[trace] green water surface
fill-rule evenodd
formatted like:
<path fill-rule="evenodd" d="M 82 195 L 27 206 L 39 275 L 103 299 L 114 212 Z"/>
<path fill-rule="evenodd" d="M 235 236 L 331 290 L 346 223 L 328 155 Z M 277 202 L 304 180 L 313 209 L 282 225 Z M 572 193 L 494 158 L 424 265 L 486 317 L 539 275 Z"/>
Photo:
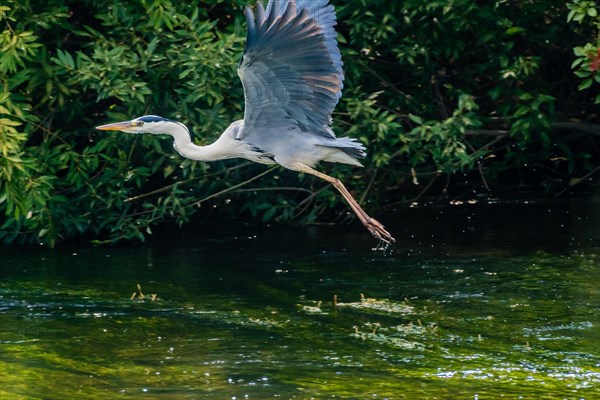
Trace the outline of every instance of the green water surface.
<path fill-rule="evenodd" d="M 600 399 L 600 216 L 598 199 L 506 205 L 465 205 L 448 208 L 423 207 L 407 210 L 393 217 L 392 228 L 399 243 L 385 251 L 373 250 L 376 243 L 357 226 L 294 228 L 268 227 L 202 227 L 162 235 L 144 246 L 99 248 L 65 245 L 54 250 L 28 247 L 0 247 L 0 399 L 328 399 Z M 136 284 L 140 284 L 145 297 L 141 299 Z"/>

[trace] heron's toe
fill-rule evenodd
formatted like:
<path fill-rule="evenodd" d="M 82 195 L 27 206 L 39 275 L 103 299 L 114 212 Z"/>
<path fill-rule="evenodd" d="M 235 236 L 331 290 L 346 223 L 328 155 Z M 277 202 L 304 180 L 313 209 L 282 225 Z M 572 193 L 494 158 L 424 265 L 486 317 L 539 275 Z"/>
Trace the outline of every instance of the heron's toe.
<path fill-rule="evenodd" d="M 391 243 L 395 242 L 394 237 L 385 229 L 383 225 L 376 220 L 371 218 L 367 223 L 367 228 L 371 233 L 374 237 L 386 243 Z"/>

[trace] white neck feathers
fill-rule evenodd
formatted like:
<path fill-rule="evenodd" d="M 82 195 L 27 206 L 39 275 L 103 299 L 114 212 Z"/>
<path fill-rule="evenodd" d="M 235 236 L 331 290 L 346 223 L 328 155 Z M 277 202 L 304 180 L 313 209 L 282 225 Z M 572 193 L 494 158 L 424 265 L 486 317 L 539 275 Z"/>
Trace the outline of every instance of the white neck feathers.
<path fill-rule="evenodd" d="M 210 145 L 202 146 L 197 145 L 192 142 L 189 131 L 182 125 L 178 124 L 178 126 L 171 130 L 169 133 L 174 139 L 174 149 L 182 156 L 193 160 L 202 161 L 213 161 L 236 157 L 233 147 L 236 145 L 231 143 L 231 139 L 227 138 L 226 135 L 222 135 L 219 139 Z"/>

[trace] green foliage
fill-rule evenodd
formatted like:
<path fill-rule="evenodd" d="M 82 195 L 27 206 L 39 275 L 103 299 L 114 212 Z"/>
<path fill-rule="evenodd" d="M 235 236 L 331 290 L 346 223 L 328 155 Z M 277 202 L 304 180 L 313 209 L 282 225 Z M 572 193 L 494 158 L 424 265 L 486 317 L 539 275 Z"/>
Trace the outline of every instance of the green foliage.
<path fill-rule="evenodd" d="M 350 0 L 340 9 L 341 31 L 346 41 L 346 70 L 349 82 L 345 94 L 348 102 L 361 101 L 369 92 L 376 96 L 375 110 L 385 110 L 400 129 L 395 129 L 380 142 L 370 126 L 352 114 L 353 131 L 370 144 L 371 158 L 387 169 L 379 173 L 375 187 L 399 187 L 410 190 L 410 182 L 432 183 L 440 176 L 447 176 L 446 189 L 453 178 L 453 172 L 466 173 L 483 185 L 496 181 L 510 171 L 520 171 L 527 167 L 537 175 L 537 185 L 559 192 L 569 185 L 567 176 L 591 176 L 598 166 L 598 136 L 597 113 L 592 108 L 598 87 L 590 88 L 591 92 L 579 94 L 573 91 L 578 77 L 569 76 L 573 46 L 596 35 L 598 19 L 590 10 L 580 24 L 566 21 L 571 4 L 527 1 L 518 2 L 424 1 L 415 0 L 399 2 Z M 418 185 L 415 193 L 425 193 Z M 580 121 L 591 125 L 578 126 Z"/>
<path fill-rule="evenodd" d="M 469 154 L 467 147 L 463 140 L 468 130 L 477 128 L 481 126 L 481 122 L 475 112 L 478 108 L 472 96 L 466 95 L 460 95 L 458 105 L 451 117 L 441 121 L 434 120 L 424 121 L 419 116 L 411 115 L 407 116 L 416 126 L 408 135 L 410 139 L 399 151 L 398 155 L 405 153 L 409 158 L 413 167 L 418 167 L 430 158 L 438 170 L 446 173 L 471 167 L 473 160 L 473 155 Z"/>
<path fill-rule="evenodd" d="M 237 160 L 209 165 L 181 159 L 168 142 L 153 136 L 137 136 L 93 131 L 95 125 L 150 113 L 177 119 L 189 126 L 200 145 L 214 140 L 230 122 L 243 116 L 243 92 L 235 71 L 246 39 L 242 10 L 247 1 L 208 0 L 201 3 L 160 0 L 118 1 L 9 0 L 0 5 L 0 237 L 4 241 L 53 243 L 82 235 L 100 242 L 145 238 L 156 224 L 171 221 L 184 225 L 200 212 L 203 218 L 246 218 L 262 221 L 313 221 L 347 215 L 339 197 L 321 181 Z M 578 0 L 566 3 L 515 2 L 423 1 L 348 0 L 336 5 L 346 76 L 344 96 L 334 116 L 336 133 L 357 137 L 370 148 L 364 169 L 352 176 L 347 166 L 327 166 L 328 172 L 341 176 L 363 196 L 359 200 L 377 207 L 425 192 L 421 186 L 442 176 L 473 172 L 474 180 L 494 184 L 505 172 L 537 167 L 548 172 L 537 179 L 550 190 L 562 190 L 573 182 L 585 182 L 598 167 L 598 149 L 597 114 L 592 107 L 598 100 L 598 7 L 594 2 Z"/>

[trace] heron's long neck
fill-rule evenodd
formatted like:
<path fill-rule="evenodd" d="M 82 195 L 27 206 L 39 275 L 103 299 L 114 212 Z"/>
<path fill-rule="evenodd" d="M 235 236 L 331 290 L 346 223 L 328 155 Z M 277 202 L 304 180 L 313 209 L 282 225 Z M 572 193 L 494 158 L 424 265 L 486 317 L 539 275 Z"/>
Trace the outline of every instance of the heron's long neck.
<path fill-rule="evenodd" d="M 182 126 L 176 128 L 170 132 L 171 135 L 174 139 L 174 149 L 182 156 L 191 159 L 201 161 L 214 161 L 234 157 L 229 150 L 226 141 L 223 136 L 210 145 L 202 146 L 197 145 L 192 142 L 189 132 Z"/>

